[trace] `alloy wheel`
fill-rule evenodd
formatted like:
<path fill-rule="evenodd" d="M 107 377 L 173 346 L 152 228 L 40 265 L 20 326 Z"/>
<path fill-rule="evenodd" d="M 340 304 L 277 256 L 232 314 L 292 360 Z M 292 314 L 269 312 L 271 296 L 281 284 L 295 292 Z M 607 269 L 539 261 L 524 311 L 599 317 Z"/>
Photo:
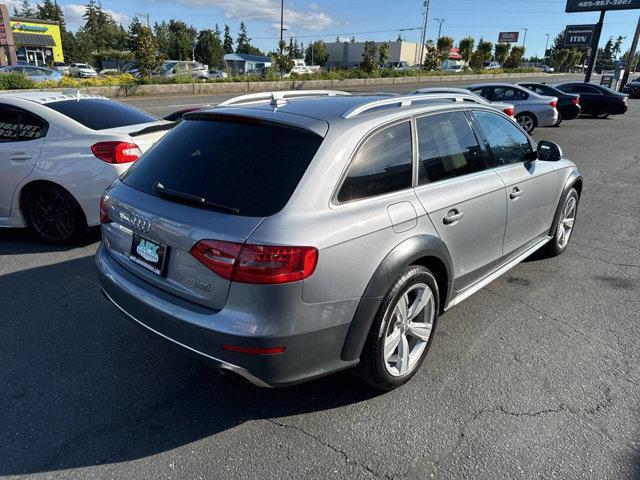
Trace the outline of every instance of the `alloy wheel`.
<path fill-rule="evenodd" d="M 57 242 L 64 241 L 72 236 L 76 226 L 76 219 L 74 213 L 74 206 L 64 194 L 56 189 L 41 189 L 30 195 L 29 202 L 27 206 L 30 220 L 33 227 L 37 233 L 47 240 Z"/>
<path fill-rule="evenodd" d="M 559 247 L 563 249 L 568 243 L 575 223 L 577 202 L 575 196 L 571 196 L 567 201 L 563 210 L 562 216 L 558 225 L 556 236 Z"/>
<path fill-rule="evenodd" d="M 387 312 L 390 317 L 385 330 L 384 355 L 385 366 L 388 373 L 395 377 L 406 375 L 416 368 L 431 336 L 435 317 L 435 300 L 431 289 L 423 282 L 412 286 L 402 294 L 395 304 L 391 304 Z"/>
<path fill-rule="evenodd" d="M 527 115 L 523 115 L 517 118 L 518 122 L 523 129 L 527 132 L 529 132 L 533 130 L 534 126 L 534 122 L 533 118 Z"/>

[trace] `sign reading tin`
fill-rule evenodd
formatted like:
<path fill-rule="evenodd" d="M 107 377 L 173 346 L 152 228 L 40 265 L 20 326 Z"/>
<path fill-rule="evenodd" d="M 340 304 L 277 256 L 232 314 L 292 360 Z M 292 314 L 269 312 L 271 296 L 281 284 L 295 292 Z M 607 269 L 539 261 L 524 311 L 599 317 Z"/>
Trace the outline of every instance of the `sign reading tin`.
<path fill-rule="evenodd" d="M 519 32 L 500 32 L 499 35 L 498 43 L 517 43 L 519 38 Z"/>
<path fill-rule="evenodd" d="M 565 8 L 566 13 L 610 10 L 640 9 L 640 0 L 567 0 L 566 9 Z"/>
<path fill-rule="evenodd" d="M 596 25 L 568 25 L 565 30 L 564 45 L 566 47 L 586 47 L 590 46 L 596 29 Z"/>

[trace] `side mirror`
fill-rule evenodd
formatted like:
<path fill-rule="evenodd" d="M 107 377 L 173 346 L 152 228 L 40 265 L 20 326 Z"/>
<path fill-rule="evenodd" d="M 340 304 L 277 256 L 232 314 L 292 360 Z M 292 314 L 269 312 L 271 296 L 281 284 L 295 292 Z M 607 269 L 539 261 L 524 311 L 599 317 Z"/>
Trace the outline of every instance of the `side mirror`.
<path fill-rule="evenodd" d="M 562 152 L 559 146 L 555 143 L 543 140 L 537 143 L 537 159 L 543 161 L 549 161 L 553 162 L 558 161 L 562 158 Z"/>

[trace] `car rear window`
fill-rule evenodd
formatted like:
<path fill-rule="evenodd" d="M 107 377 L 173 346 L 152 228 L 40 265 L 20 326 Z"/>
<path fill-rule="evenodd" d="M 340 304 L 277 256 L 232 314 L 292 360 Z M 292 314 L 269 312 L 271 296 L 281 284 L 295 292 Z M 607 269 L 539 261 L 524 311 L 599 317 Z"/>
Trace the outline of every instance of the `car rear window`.
<path fill-rule="evenodd" d="M 48 103 L 47 102 L 46 106 L 64 115 L 93 130 L 101 130 L 115 128 L 124 126 L 154 122 L 158 119 L 142 111 L 121 103 L 106 99 L 100 98 L 82 98 L 75 100 L 66 100 Z"/>
<path fill-rule="evenodd" d="M 242 216 L 267 216 L 279 212 L 288 201 L 322 142 L 323 138 L 310 131 L 280 124 L 239 117 L 221 119 L 187 119 L 170 132 L 138 161 L 121 179 L 126 185 L 148 194 L 158 196 L 154 186 L 158 181 L 167 189 L 203 198 L 209 202 L 237 209 Z"/>

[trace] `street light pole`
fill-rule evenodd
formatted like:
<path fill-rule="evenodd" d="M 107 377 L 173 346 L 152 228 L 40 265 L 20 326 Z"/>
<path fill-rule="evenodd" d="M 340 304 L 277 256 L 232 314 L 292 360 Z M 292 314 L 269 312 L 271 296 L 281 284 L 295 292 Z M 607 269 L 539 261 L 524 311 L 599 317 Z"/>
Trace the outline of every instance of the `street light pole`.
<path fill-rule="evenodd" d="M 627 63 L 623 77 L 620 83 L 620 91 L 625 86 L 628 81 L 630 72 L 633 67 L 633 61 L 640 36 L 640 16 L 639 16 L 637 25 L 634 37 L 629 52 Z"/>
<path fill-rule="evenodd" d="M 445 19 L 434 18 L 436 19 L 433 19 L 439 23 L 438 38 L 437 36 L 438 40 L 441 38 L 441 33 L 442 25 L 445 21 Z"/>
<path fill-rule="evenodd" d="M 283 34 L 285 29 L 284 28 L 284 0 L 281 0 L 281 4 L 280 27 L 280 41 L 279 46 L 281 50 L 280 54 L 281 52 L 282 54 Z"/>
<path fill-rule="evenodd" d="M 422 65 L 424 61 L 424 47 L 426 40 L 426 36 L 429 10 L 430 0 L 424 0 L 423 5 L 425 9 L 424 17 L 424 21 L 422 31 L 421 42 L 419 52 L 420 50 L 420 55 L 419 64 Z"/>
<path fill-rule="evenodd" d="M 545 61 L 547 57 L 546 51 L 547 53 L 548 48 L 549 38 L 550 38 L 550 34 L 545 34 L 546 36 L 545 50 L 544 55 Z"/>
<path fill-rule="evenodd" d="M 524 35 L 522 47 L 525 48 L 526 40 L 528 29 L 523 27 L 522 30 L 524 30 Z"/>

